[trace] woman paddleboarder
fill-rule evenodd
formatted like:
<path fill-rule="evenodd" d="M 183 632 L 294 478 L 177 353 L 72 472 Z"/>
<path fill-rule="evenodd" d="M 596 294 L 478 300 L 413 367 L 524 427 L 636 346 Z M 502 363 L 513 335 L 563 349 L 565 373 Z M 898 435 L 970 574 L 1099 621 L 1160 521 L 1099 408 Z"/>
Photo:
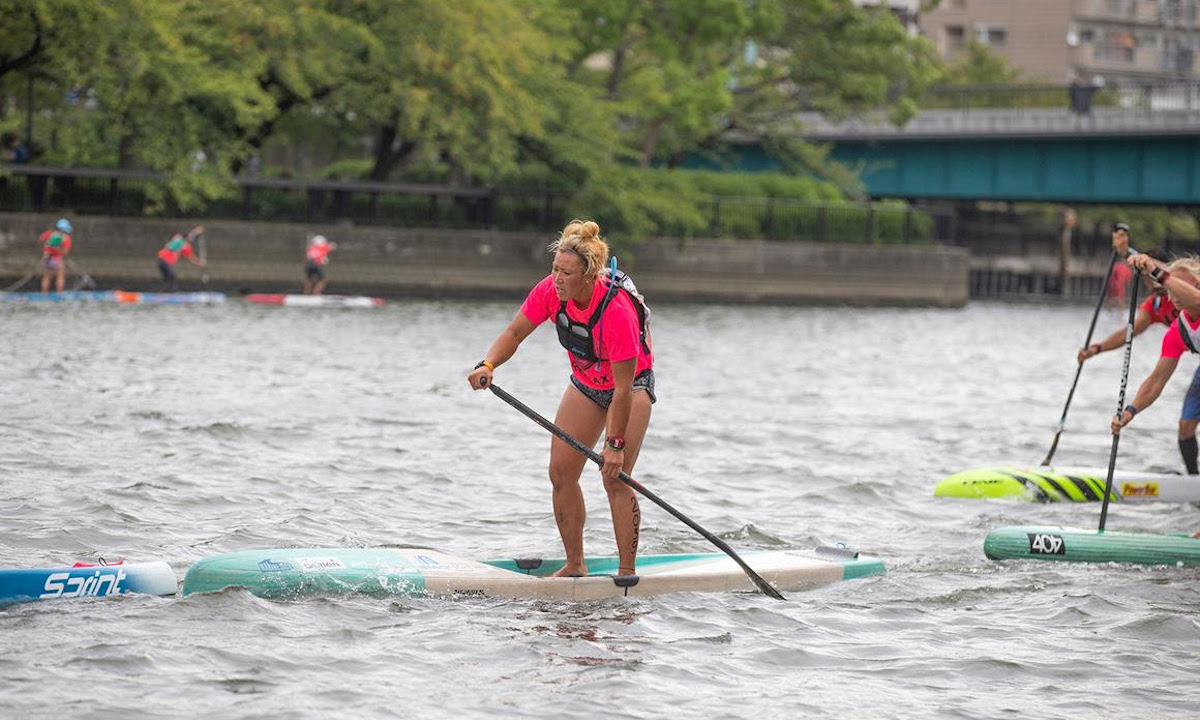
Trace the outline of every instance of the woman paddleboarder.
<path fill-rule="evenodd" d="M 597 222 L 576 219 L 567 225 L 549 248 L 553 256 L 551 273 L 531 290 L 518 312 L 467 378 L 472 388 L 479 390 L 490 384 L 494 371 L 511 357 L 538 325 L 552 319 L 571 364 L 571 376 L 556 413 L 555 425 L 591 448 L 604 433 L 602 478 L 609 501 L 619 559 L 619 575 L 634 575 L 641 513 L 635 491 L 617 478 L 622 471 L 632 474 L 655 402 L 653 364 L 647 325 L 648 314 L 640 299 L 608 266 L 610 254 Z M 552 441 L 549 466 L 554 512 L 567 560 L 559 575 L 587 575 L 582 536 L 586 514 L 584 498 L 579 482 L 587 458 L 556 437 Z"/>

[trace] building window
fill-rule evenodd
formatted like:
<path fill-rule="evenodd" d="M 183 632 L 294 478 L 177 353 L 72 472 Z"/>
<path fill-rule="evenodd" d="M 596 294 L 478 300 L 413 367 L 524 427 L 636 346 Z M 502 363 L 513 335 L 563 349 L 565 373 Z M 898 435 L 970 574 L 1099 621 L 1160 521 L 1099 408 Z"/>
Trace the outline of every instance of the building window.
<path fill-rule="evenodd" d="M 1005 46 L 1007 41 L 1007 32 L 1005 28 L 1001 26 L 981 24 L 976 26 L 976 40 L 980 43 L 987 46 L 999 48 Z"/>
<path fill-rule="evenodd" d="M 947 48 L 951 51 L 955 51 L 961 49 L 965 43 L 965 31 L 962 25 L 946 25 L 944 29 Z"/>
<path fill-rule="evenodd" d="M 1106 0 L 1106 7 L 1108 14 L 1122 16 L 1134 16 L 1136 9 L 1136 5 L 1135 0 Z"/>

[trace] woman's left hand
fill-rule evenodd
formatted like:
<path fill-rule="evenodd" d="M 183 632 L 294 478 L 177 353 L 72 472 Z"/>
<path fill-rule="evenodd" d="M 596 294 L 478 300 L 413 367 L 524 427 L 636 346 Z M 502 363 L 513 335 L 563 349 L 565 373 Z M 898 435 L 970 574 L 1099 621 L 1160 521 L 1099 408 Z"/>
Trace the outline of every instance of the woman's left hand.
<path fill-rule="evenodd" d="M 605 480 L 618 481 L 620 472 L 623 468 L 624 458 L 624 451 L 616 449 L 606 445 L 603 452 L 603 465 L 600 472 Z"/>
<path fill-rule="evenodd" d="M 1159 265 L 1154 259 L 1147 255 L 1143 254 L 1139 254 L 1128 258 L 1127 263 L 1136 270 L 1143 274 L 1147 274 L 1152 270 Z"/>

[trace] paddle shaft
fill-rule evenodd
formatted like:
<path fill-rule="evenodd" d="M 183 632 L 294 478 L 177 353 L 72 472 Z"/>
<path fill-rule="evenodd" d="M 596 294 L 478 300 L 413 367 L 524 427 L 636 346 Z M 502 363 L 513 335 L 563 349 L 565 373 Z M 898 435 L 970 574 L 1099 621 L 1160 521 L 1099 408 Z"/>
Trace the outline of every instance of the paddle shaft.
<path fill-rule="evenodd" d="M 206 239 L 203 233 L 200 233 L 197 238 L 197 247 L 199 259 L 204 263 L 201 269 L 201 281 L 203 285 L 208 285 L 210 278 L 207 267 L 207 250 Z"/>
<path fill-rule="evenodd" d="M 656 495 L 622 470 L 619 475 L 620 480 L 696 531 L 725 553 L 739 565 L 755 585 L 765 594 L 775 599 L 784 600 L 784 596 L 760 576 L 724 541 L 692 520 Z M 493 383 L 488 383 L 487 387 L 494 394 L 579 452 L 599 465 L 603 466 L 603 457 Z"/>
<path fill-rule="evenodd" d="M 1050 448 L 1048 453 L 1041 465 L 1046 466 L 1050 464 L 1065 426 L 1067 414 L 1083 368 L 1084 362 L 1080 361 L 1077 366 L 1077 371 L 1071 387 Z M 1090 346 L 1097 320 L 1106 295 L 1108 279 L 1118 258 L 1117 254 L 1114 248 L 1107 271 L 1102 282 L 1101 289 L 1085 341 L 1084 345 L 1085 349 Z"/>
<path fill-rule="evenodd" d="M 1128 320 L 1126 330 L 1124 354 L 1117 410 L 1117 416 L 1120 417 L 1124 409 L 1135 322 L 1140 278 L 1135 274 L 1130 291 L 1130 300 Z M 1099 524 L 1099 533 L 1104 531 L 1111 494 L 1120 434 L 1116 432 L 1113 436 L 1105 488 Z"/>

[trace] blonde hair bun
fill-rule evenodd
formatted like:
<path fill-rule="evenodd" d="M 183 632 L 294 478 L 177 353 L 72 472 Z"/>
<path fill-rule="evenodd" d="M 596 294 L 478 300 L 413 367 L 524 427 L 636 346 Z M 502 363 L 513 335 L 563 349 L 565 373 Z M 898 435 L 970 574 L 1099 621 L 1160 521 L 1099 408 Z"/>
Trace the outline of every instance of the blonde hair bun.
<path fill-rule="evenodd" d="M 576 219 L 566 225 L 556 240 L 549 245 L 550 253 L 565 251 L 578 255 L 585 264 L 584 275 L 590 277 L 598 277 L 608 263 L 609 249 L 607 242 L 600 234 L 600 226 L 595 221 Z"/>

